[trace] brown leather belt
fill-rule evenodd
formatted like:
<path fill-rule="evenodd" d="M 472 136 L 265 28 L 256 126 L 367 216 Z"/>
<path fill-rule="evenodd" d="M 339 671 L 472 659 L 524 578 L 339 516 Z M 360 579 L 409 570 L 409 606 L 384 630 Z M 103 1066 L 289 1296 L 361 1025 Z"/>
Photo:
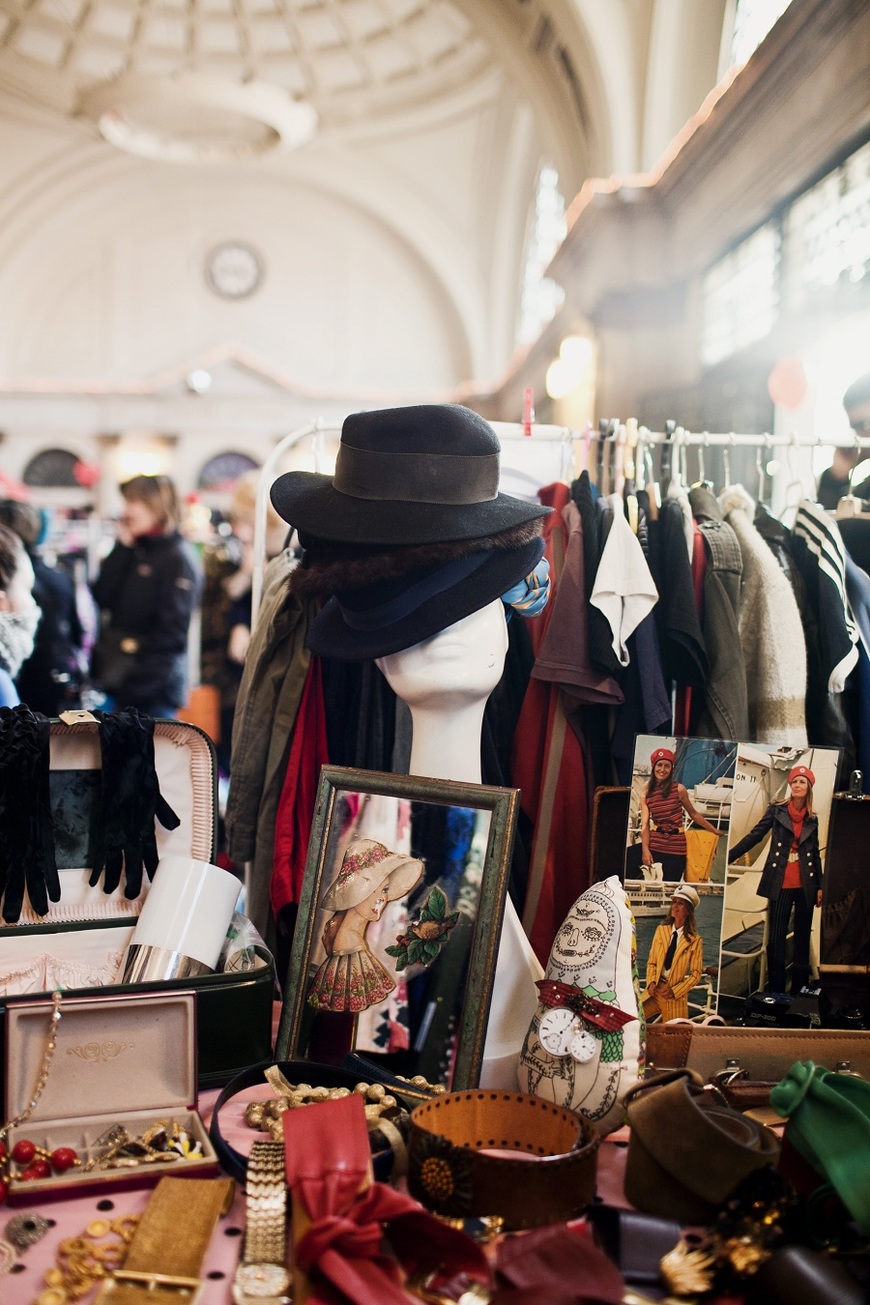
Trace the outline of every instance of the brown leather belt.
<path fill-rule="evenodd" d="M 724 1105 L 719 1105 L 714 1094 L 705 1090 L 701 1078 L 690 1070 L 672 1070 L 642 1081 L 627 1091 L 624 1098 L 631 1130 L 624 1183 L 625 1196 L 636 1209 L 684 1223 L 708 1223 L 741 1181 L 756 1169 L 778 1162 L 780 1140 L 760 1123 Z"/>
<path fill-rule="evenodd" d="M 579 1114 L 535 1096 L 489 1089 L 478 1089 L 441 1095 L 415 1108 L 410 1120 L 408 1189 L 415 1198 L 436 1213 L 453 1217 L 499 1216 L 507 1229 L 526 1228 L 563 1221 L 580 1215 L 595 1197 L 598 1135 Z M 523 1155 L 495 1154 L 509 1150 Z"/>

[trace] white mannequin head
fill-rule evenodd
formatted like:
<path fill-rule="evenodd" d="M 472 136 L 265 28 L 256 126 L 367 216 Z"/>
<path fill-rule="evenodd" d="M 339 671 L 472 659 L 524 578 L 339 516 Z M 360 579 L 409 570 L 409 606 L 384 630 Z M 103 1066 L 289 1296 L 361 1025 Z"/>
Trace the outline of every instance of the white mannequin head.
<path fill-rule="evenodd" d="M 450 711 L 479 700 L 486 700 L 501 678 L 508 642 L 504 603 L 497 599 L 417 645 L 375 660 L 396 695 L 412 708 L 420 706 Z"/>
<path fill-rule="evenodd" d="M 508 642 L 504 604 L 498 598 L 423 642 L 375 661 L 395 693 L 410 709 L 412 723 L 411 774 L 480 784 L 481 727 L 487 699 L 501 678 Z"/>

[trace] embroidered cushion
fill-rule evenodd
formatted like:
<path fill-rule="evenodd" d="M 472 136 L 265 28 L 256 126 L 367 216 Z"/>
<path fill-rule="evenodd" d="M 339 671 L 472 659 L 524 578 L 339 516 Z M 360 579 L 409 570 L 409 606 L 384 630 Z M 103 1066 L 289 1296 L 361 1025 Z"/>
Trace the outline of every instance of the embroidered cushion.
<path fill-rule="evenodd" d="M 623 1125 L 621 1098 L 640 1076 L 642 1052 L 642 1029 L 638 1014 L 638 984 L 634 920 L 619 876 L 613 876 L 588 888 L 574 904 L 553 941 L 545 978 L 575 987 L 582 995 L 610 1004 L 635 1017 L 613 1032 L 601 1032 L 565 1014 L 554 1015 L 544 1024 L 543 1039 L 560 1054 L 547 1049 L 541 1039 L 541 1021 L 555 1009 L 539 1003 L 521 1051 L 518 1075 L 521 1090 L 576 1110 L 605 1135 Z"/>

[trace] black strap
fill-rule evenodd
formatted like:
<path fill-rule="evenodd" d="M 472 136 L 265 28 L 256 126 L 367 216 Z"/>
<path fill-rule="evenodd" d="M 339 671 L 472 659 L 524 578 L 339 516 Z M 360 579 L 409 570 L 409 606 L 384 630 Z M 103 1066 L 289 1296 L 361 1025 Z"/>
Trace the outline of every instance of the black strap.
<path fill-rule="evenodd" d="M 267 1060 L 247 1068 L 234 1077 L 222 1090 L 214 1106 L 209 1131 L 210 1138 L 222 1169 L 244 1187 L 247 1177 L 247 1158 L 230 1145 L 222 1136 L 219 1121 L 220 1111 L 230 1099 L 249 1088 L 267 1082 L 265 1071 L 274 1063 Z M 343 1069 L 307 1061 L 277 1062 L 277 1068 L 289 1082 L 302 1082 L 329 1087 L 347 1087 L 352 1090 L 360 1080 L 360 1076 Z M 387 1181 L 392 1170 L 394 1158 L 392 1148 L 372 1153 L 375 1180 L 383 1182 Z M 414 1105 L 409 1101 L 401 1103 L 410 1110 Z"/>

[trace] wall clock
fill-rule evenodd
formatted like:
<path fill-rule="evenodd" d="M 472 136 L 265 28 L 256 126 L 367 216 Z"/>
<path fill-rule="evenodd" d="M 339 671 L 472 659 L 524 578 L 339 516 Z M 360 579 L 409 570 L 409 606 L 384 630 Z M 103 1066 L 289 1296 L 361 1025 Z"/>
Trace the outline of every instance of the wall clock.
<path fill-rule="evenodd" d="M 206 256 L 205 267 L 206 283 L 213 292 L 224 298 L 239 299 L 247 297 L 254 293 L 261 283 L 264 270 L 262 259 L 256 250 L 245 242 L 233 240 L 223 242 L 213 247 Z"/>

